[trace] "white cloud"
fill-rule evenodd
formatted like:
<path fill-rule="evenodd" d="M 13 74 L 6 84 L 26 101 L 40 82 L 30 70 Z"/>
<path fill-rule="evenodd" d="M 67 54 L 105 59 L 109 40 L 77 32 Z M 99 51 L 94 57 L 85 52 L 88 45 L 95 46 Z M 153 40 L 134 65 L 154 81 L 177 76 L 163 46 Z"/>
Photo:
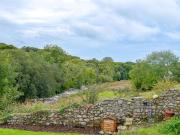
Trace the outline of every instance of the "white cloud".
<path fill-rule="evenodd" d="M 109 19 L 111 22 L 111 26 L 115 28 L 113 29 L 116 30 L 116 34 L 124 36 L 134 38 L 132 39 L 139 38 L 145 38 L 150 36 L 155 35 L 159 32 L 159 29 L 155 27 L 147 26 L 141 23 L 134 20 L 118 16 L 117 15 L 113 16 L 110 15 Z"/>
<path fill-rule="evenodd" d="M 49 27 L 45 28 L 45 27 L 32 28 L 24 30 L 19 31 L 24 34 L 23 35 L 23 36 L 28 37 L 33 37 L 31 38 L 36 37 L 40 37 L 41 35 L 54 36 L 58 36 L 56 37 L 60 36 L 63 37 L 67 36 L 71 36 L 75 35 L 68 27 L 64 26 L 65 27 Z"/>
<path fill-rule="evenodd" d="M 64 20 L 74 18 L 82 17 L 89 14 L 95 9 L 95 5 L 91 2 L 89 0 L 85 1 L 81 0 L 30 0 L 32 1 L 26 0 L 26 2 L 23 7 L 15 9 L 13 10 L 15 11 L 0 10 L 0 17 L 2 17 L 6 19 L 15 23 L 21 24 L 32 23 L 50 23 L 58 21 L 58 22 Z"/>
<path fill-rule="evenodd" d="M 164 34 L 174 40 L 180 40 L 180 32 L 168 32 Z"/>
<path fill-rule="evenodd" d="M 168 32 L 180 26 L 180 8 L 176 0 L 153 0 L 149 1 L 145 0 L 97 0 L 33 0 L 20 0 L 21 2 L 20 6 L 13 4 L 18 7 L 8 11 L 3 4 L 0 9 L 0 18 L 8 21 L 19 26 L 22 26 L 23 28 L 19 30 L 25 36 L 35 37 L 43 35 L 60 36 L 81 36 L 91 38 L 110 40 L 122 40 L 126 39 L 137 40 L 144 40 L 158 34 L 162 34 L 162 29 L 168 29 Z M 166 35 L 171 38 L 176 37 L 171 32 Z"/>
<path fill-rule="evenodd" d="M 110 0 L 112 1 L 106 0 L 97 1 L 98 4 L 111 10 L 115 11 L 119 13 L 123 13 L 127 16 L 132 17 L 135 19 L 142 19 L 139 21 L 144 21 L 143 18 L 146 19 L 144 18 L 152 19 L 154 22 L 159 23 L 166 23 L 174 25 L 174 24 L 179 25 L 180 21 L 180 8 L 178 2 L 178 0 Z"/>

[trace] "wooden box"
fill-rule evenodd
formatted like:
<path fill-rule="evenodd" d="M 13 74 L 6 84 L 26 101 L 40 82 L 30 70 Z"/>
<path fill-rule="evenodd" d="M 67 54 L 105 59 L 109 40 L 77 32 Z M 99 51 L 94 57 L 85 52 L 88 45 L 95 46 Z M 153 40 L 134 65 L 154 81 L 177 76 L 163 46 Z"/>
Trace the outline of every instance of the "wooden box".
<path fill-rule="evenodd" d="M 101 127 L 102 131 L 107 132 L 116 132 L 117 130 L 117 122 L 116 118 L 105 118 L 102 120 Z"/>

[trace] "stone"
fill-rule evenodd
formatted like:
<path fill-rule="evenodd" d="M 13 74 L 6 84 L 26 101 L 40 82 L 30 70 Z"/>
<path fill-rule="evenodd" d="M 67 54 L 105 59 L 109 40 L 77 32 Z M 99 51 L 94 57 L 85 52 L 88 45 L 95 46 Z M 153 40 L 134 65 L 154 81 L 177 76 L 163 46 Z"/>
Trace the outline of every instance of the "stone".
<path fill-rule="evenodd" d="M 126 128 L 128 127 L 124 126 L 121 125 L 117 127 L 118 131 L 123 131 L 128 129 Z"/>
<path fill-rule="evenodd" d="M 15 114 L 4 120 L 9 124 L 23 124 L 25 123 L 30 125 L 35 124 L 33 125 L 43 124 L 41 125 L 46 125 L 46 123 L 54 125 L 63 125 L 61 124 L 70 125 L 74 125 L 72 126 L 79 125 L 85 127 L 88 125 L 93 125 L 95 122 L 98 127 L 102 119 L 111 116 L 116 117 L 118 121 L 120 121 L 122 125 L 127 117 L 133 117 L 133 124 L 142 124 L 147 116 L 154 115 L 155 113 L 159 115 L 163 116 L 163 112 L 166 108 L 170 107 L 175 110 L 175 115 L 179 115 L 178 109 L 179 111 L 180 109 L 180 91 L 176 90 L 171 90 L 169 91 L 164 92 L 166 93 L 160 95 L 157 99 L 148 100 L 148 105 L 146 107 L 143 101 L 147 101 L 141 97 L 136 97 L 131 100 L 122 99 L 108 100 L 103 101 L 91 106 L 88 110 L 88 113 L 86 107 L 84 106 L 77 108 L 68 108 L 63 111 L 66 112 L 62 114 L 57 110 L 51 111 L 53 110 L 42 111 L 34 113 L 28 114 Z"/>
<path fill-rule="evenodd" d="M 104 135 L 104 131 L 99 131 L 99 133 L 100 135 Z"/>
<path fill-rule="evenodd" d="M 155 99 L 159 97 L 158 95 L 153 95 L 153 99 Z"/>

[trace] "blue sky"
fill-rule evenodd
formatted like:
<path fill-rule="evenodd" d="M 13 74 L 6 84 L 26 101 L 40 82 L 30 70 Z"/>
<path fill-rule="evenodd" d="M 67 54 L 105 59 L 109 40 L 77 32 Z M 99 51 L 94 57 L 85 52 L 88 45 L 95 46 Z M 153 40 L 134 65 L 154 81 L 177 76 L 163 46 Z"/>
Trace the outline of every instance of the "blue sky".
<path fill-rule="evenodd" d="M 112 57 L 116 61 L 134 61 L 137 59 L 144 58 L 145 56 L 153 51 L 170 50 L 180 57 L 180 2 L 177 0 L 1 0 L 0 5 L 0 42 L 6 42 L 4 43 L 14 44 L 19 47 L 26 46 L 30 46 L 42 48 L 47 44 L 57 44 L 71 54 L 86 59 L 96 58 L 100 59 L 106 56 Z"/>

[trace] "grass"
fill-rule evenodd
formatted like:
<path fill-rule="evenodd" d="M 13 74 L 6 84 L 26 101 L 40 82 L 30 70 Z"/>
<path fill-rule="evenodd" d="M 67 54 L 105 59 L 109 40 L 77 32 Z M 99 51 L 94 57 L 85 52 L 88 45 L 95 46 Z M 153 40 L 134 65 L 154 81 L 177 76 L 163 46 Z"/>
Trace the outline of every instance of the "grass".
<path fill-rule="evenodd" d="M 180 131 L 180 119 L 174 118 L 173 118 L 169 120 L 158 124 L 153 125 L 152 127 L 143 128 L 139 128 L 136 130 L 132 132 L 132 130 L 130 133 L 130 131 L 122 133 L 121 135 L 179 135 Z"/>
<path fill-rule="evenodd" d="M 85 97 L 85 93 L 81 92 L 77 94 L 76 94 L 66 97 L 62 98 L 55 103 L 51 104 L 47 104 L 40 102 L 32 103 L 28 102 L 24 104 L 18 104 L 14 105 L 13 112 L 11 113 L 28 113 L 35 112 L 41 110 L 50 110 L 48 109 L 55 110 L 59 110 L 63 108 L 67 107 L 74 103 L 81 104 L 81 105 L 85 103 L 83 101 Z M 130 82 L 128 81 L 121 81 L 119 82 L 111 82 L 100 84 L 99 84 L 95 86 L 97 91 L 98 91 L 98 101 L 103 101 L 101 100 L 108 99 L 117 98 L 117 95 L 113 92 L 119 89 L 121 89 L 127 87 L 131 87 Z"/>
<path fill-rule="evenodd" d="M 103 91 L 98 94 L 98 96 L 99 100 L 103 100 L 116 98 L 117 97 L 115 93 L 113 91 L 105 90 L 107 91 Z"/>
<path fill-rule="evenodd" d="M 58 133 L 44 132 L 39 132 L 25 131 L 21 130 L 9 129 L 4 129 L 0 128 L 0 135 L 82 135 L 84 134 L 70 133 Z"/>

